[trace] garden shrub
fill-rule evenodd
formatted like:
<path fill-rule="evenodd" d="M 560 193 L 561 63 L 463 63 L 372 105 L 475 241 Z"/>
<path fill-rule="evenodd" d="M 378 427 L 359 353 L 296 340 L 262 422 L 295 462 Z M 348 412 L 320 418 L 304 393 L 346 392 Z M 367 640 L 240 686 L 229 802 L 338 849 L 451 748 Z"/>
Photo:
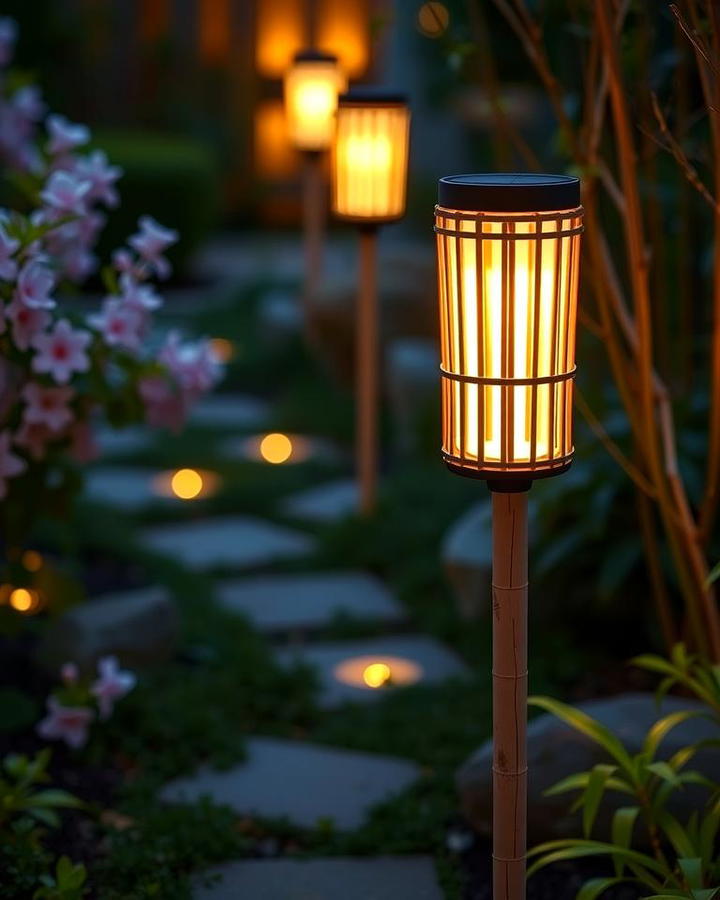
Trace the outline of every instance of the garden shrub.
<path fill-rule="evenodd" d="M 181 275 L 185 270 L 192 255 L 207 237 L 217 222 L 219 210 L 219 179 L 216 161 L 210 149 L 200 142 L 183 136 L 137 131 L 107 131 L 95 131 L 93 144 L 104 151 L 111 160 L 122 169 L 122 204 L 108 215 L 108 221 L 98 246 L 99 254 L 104 259 L 132 231 L 141 215 L 147 214 L 180 233 L 179 241 L 168 253 L 169 260 Z"/>

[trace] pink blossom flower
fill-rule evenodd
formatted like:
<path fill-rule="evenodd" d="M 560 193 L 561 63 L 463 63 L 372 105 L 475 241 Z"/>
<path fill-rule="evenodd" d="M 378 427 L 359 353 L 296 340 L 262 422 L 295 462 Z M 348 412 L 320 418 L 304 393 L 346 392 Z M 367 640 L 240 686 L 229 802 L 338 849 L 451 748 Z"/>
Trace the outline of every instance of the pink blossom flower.
<path fill-rule="evenodd" d="M 79 421 L 72 426 L 70 434 L 70 446 L 68 449 L 70 456 L 77 462 L 81 464 L 85 464 L 93 461 L 98 458 L 100 454 L 100 450 L 92 432 L 90 425 L 84 421 Z"/>
<path fill-rule="evenodd" d="M 25 462 L 11 451 L 11 436 L 9 431 L 0 432 L 0 499 L 5 498 L 7 491 L 7 481 L 24 471 L 26 467 Z"/>
<path fill-rule="evenodd" d="M 108 297 L 104 302 L 100 313 L 89 316 L 88 321 L 92 327 L 99 331 L 108 345 L 134 351 L 139 350 L 144 320 L 140 312 L 132 306 L 115 297 Z"/>
<path fill-rule="evenodd" d="M 91 185 L 89 181 L 80 179 L 65 171 L 53 171 L 44 188 L 40 193 L 41 198 L 53 211 L 62 215 L 83 215 L 86 211 L 86 206 Z"/>
<path fill-rule="evenodd" d="M 49 135 L 49 139 L 47 148 L 49 153 L 54 156 L 65 154 L 87 143 L 90 138 L 90 130 L 82 124 L 74 124 L 61 115 L 53 114 L 46 119 L 46 124 Z"/>
<path fill-rule="evenodd" d="M 17 274 L 17 262 L 11 258 L 20 245 L 20 242 L 16 239 L 9 237 L 5 229 L 5 224 L 0 221 L 0 278 L 7 281 L 12 280 Z"/>
<path fill-rule="evenodd" d="M 171 245 L 177 241 L 178 237 L 177 231 L 163 227 L 150 216 L 142 216 L 139 221 L 140 232 L 129 238 L 128 242 L 150 268 L 156 273 L 159 278 L 166 278 L 171 272 L 170 264 L 162 254 Z"/>
<path fill-rule="evenodd" d="M 79 672 L 77 664 L 73 662 L 67 662 L 61 666 L 60 675 L 61 675 L 61 679 L 66 686 L 70 686 L 76 684 L 79 676 Z"/>
<path fill-rule="evenodd" d="M 90 154 L 78 159 L 75 166 L 75 173 L 82 180 L 90 182 L 91 187 L 88 195 L 88 199 L 102 202 L 109 207 L 114 207 L 118 205 L 119 197 L 114 187 L 115 183 L 123 172 L 119 167 L 110 165 L 105 153 L 100 150 L 95 150 Z"/>
<path fill-rule="evenodd" d="M 63 740 L 69 747 L 76 748 L 82 747 L 87 742 L 89 725 L 94 717 L 94 713 L 92 709 L 85 707 L 75 707 L 63 706 L 53 695 L 47 698 L 48 715 L 36 726 L 37 733 L 46 740 L 54 739 Z"/>
<path fill-rule="evenodd" d="M 131 671 L 119 669 L 117 658 L 112 655 L 99 660 L 98 665 L 99 678 L 91 686 L 90 691 L 97 699 L 101 720 L 106 720 L 111 714 L 116 700 L 120 699 L 132 690 L 136 683 L 136 677 Z"/>
<path fill-rule="evenodd" d="M 170 332 L 158 358 L 169 370 L 189 396 L 193 398 L 212 387 L 219 377 L 220 367 L 218 360 L 208 341 L 200 341 L 193 343 L 181 343 L 178 332 Z"/>
<path fill-rule="evenodd" d="M 12 334 L 13 340 L 19 350 L 26 351 L 30 347 L 32 339 L 47 327 L 51 319 L 50 313 L 45 309 L 29 306 L 19 300 L 17 296 L 6 308 L 6 316 L 12 324 Z"/>
<path fill-rule="evenodd" d="M 23 387 L 22 396 L 26 404 L 23 414 L 23 420 L 31 425 L 44 425 L 54 432 L 59 432 L 72 422 L 73 414 L 67 405 L 75 394 L 71 387 L 45 387 L 35 382 L 30 382 Z"/>
<path fill-rule="evenodd" d="M 121 273 L 130 275 L 135 278 L 142 277 L 143 273 L 141 266 L 138 265 L 130 252 L 127 249 L 121 248 L 114 251 L 112 255 L 112 261 L 116 270 Z"/>
<path fill-rule="evenodd" d="M 164 378 L 160 376 L 154 376 L 141 379 L 138 384 L 139 393 L 145 407 L 145 418 L 150 427 L 165 428 L 177 433 L 183 426 L 187 416 L 187 402 L 180 390 L 176 389 Z"/>
<path fill-rule="evenodd" d="M 16 22 L 11 17 L 2 17 L 0 20 L 0 66 L 7 66 L 11 60 L 18 30 Z"/>
<path fill-rule="evenodd" d="M 55 305 L 55 301 L 49 296 L 55 285 L 55 279 L 51 270 L 45 265 L 43 260 L 38 257 L 27 262 L 20 271 L 14 296 L 20 302 L 29 307 L 37 309 L 52 309 Z"/>
<path fill-rule="evenodd" d="M 45 457 L 47 444 L 58 437 L 45 425 L 39 425 L 23 422 L 15 435 L 14 440 L 15 445 L 22 449 L 35 461 L 40 461 Z"/>
<path fill-rule="evenodd" d="M 149 285 L 145 285 L 138 283 L 131 273 L 125 272 L 121 275 L 120 282 L 122 299 L 130 306 L 145 311 L 152 311 L 158 309 L 162 304 L 162 300 L 155 290 Z"/>
<path fill-rule="evenodd" d="M 66 319 L 60 319 L 51 331 L 37 335 L 32 339 L 32 346 L 38 351 L 31 362 L 34 372 L 51 374 L 57 383 L 67 383 L 74 372 L 86 372 L 89 368 L 90 364 L 86 349 L 91 340 L 91 336 L 87 331 L 74 330 Z"/>

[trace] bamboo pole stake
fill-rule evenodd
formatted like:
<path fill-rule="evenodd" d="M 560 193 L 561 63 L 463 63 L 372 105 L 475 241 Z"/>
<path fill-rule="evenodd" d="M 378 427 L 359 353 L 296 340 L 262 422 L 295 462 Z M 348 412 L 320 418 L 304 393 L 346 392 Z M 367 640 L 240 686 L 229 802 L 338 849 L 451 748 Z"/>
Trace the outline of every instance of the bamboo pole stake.
<path fill-rule="evenodd" d="M 525 900 L 527 808 L 527 648 L 528 544 L 527 513 L 528 491 L 516 492 L 492 491 L 492 518 L 493 672 L 493 900 Z"/>
<path fill-rule="evenodd" d="M 322 275 L 323 253 L 323 244 L 326 221 L 325 189 L 322 166 L 322 157 L 320 151 L 304 151 L 303 191 L 303 221 L 305 264 L 305 279 L 303 289 L 303 317 L 306 336 L 312 342 L 312 306 L 317 294 Z"/>
<path fill-rule="evenodd" d="M 360 226 L 359 239 L 359 287 L 356 338 L 356 458 L 360 513 L 367 516 L 374 510 L 376 499 L 377 463 L 378 372 L 377 273 L 377 228 L 373 225 Z"/>

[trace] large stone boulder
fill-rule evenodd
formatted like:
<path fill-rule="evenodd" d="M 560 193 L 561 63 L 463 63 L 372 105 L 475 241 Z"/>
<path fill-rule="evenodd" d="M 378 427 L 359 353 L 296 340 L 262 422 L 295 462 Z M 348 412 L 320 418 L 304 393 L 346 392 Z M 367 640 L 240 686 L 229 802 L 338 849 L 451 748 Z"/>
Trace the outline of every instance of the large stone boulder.
<path fill-rule="evenodd" d="M 486 499 L 474 505 L 455 522 L 446 534 L 442 546 L 441 555 L 446 574 L 455 594 L 460 616 L 466 620 L 476 619 L 489 612 L 491 604 L 491 577 L 492 543 L 491 504 L 489 495 Z"/>
<path fill-rule="evenodd" d="M 528 728 L 528 830 L 530 843 L 582 835 L 581 813 L 570 813 L 570 806 L 577 793 L 547 797 L 543 792 L 568 775 L 589 770 L 596 764 L 611 762 L 610 757 L 600 746 L 552 715 L 544 714 L 533 720 Z M 646 732 L 663 715 L 686 709 L 707 710 L 701 703 L 686 698 L 666 697 L 659 708 L 653 694 L 633 693 L 581 704 L 577 707 L 600 722 L 617 735 L 632 755 L 640 751 Z M 463 811 L 474 827 L 484 835 L 491 832 L 491 782 L 492 746 L 489 740 L 466 761 L 457 773 L 456 782 Z M 670 732 L 660 746 L 658 758 L 667 759 L 677 750 L 693 742 L 709 738 L 718 738 L 718 725 L 705 718 L 694 718 L 680 725 Z M 611 817 L 615 808 L 631 803 L 630 797 L 612 792 L 605 795 L 592 836 L 608 840 Z M 672 808 L 682 823 L 699 805 L 703 795 L 700 789 L 687 787 L 673 795 Z M 689 766 L 720 783 L 720 755 L 715 747 L 700 751 Z M 637 829 L 637 839 L 642 840 L 641 829 Z"/>
<path fill-rule="evenodd" d="M 65 662 L 74 661 L 85 673 L 93 670 L 99 658 L 108 655 L 116 655 L 124 665 L 138 666 L 160 662 L 170 658 L 176 650 L 179 631 L 179 618 L 177 610 L 166 590 L 160 586 L 99 597 L 75 607 L 63 614 L 49 626 L 37 651 L 38 661 L 46 668 L 54 672 Z"/>
<path fill-rule="evenodd" d="M 423 418 L 439 407 L 439 358 L 437 344 L 432 340 L 421 338 L 398 338 L 388 345 L 386 356 L 386 381 L 397 446 L 401 453 L 411 452 L 416 447 L 419 428 Z"/>

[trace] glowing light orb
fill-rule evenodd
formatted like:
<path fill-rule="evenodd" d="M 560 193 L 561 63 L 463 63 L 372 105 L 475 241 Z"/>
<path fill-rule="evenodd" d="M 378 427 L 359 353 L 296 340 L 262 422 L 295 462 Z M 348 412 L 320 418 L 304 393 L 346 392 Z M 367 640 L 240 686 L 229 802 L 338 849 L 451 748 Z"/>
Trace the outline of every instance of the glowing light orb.
<path fill-rule="evenodd" d="M 274 464 L 280 464 L 289 460 L 293 452 L 293 443 L 287 435 L 280 433 L 270 433 L 263 438 L 260 444 L 260 452 L 263 459 L 267 462 Z"/>
<path fill-rule="evenodd" d="M 23 567 L 29 572 L 37 572 L 43 566 L 43 557 L 36 551 L 32 550 L 28 550 L 23 553 L 22 562 Z"/>
<path fill-rule="evenodd" d="M 183 468 L 174 473 L 171 480 L 171 488 L 173 492 L 178 498 L 186 500 L 194 499 L 200 495 L 203 489 L 203 479 L 199 472 L 193 469 Z"/>
<path fill-rule="evenodd" d="M 371 688 L 379 688 L 388 683 L 392 676 L 391 668 L 385 663 L 378 662 L 368 665 L 363 672 L 363 679 L 366 685 Z"/>
<path fill-rule="evenodd" d="M 39 608 L 40 604 L 39 594 L 35 591 L 24 588 L 14 588 L 10 594 L 9 599 L 9 604 L 17 611 L 24 614 L 31 614 Z"/>
<path fill-rule="evenodd" d="M 225 338 L 218 337 L 210 339 L 210 346 L 216 357 L 219 362 L 225 364 L 231 361 L 236 355 L 236 348 L 232 341 Z"/>

